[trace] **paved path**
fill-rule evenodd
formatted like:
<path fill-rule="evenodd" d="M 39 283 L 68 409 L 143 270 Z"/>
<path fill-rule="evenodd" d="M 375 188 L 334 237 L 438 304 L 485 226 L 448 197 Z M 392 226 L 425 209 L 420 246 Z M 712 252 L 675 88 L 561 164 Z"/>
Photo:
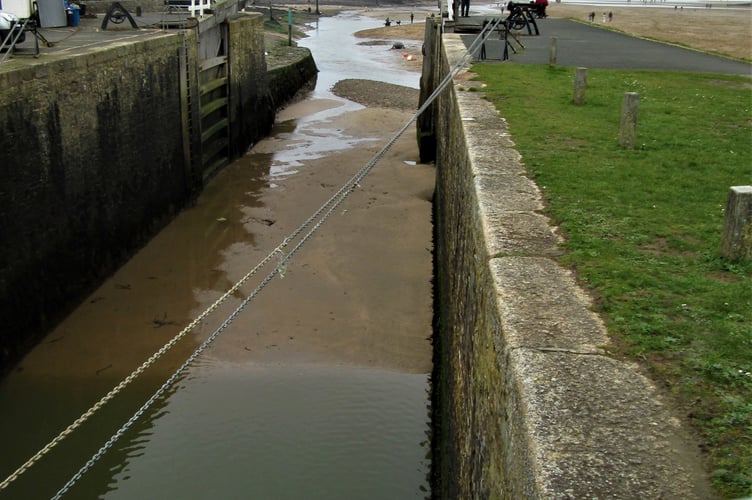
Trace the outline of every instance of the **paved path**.
<path fill-rule="evenodd" d="M 615 69 L 632 69 L 682 71 L 709 73 L 752 75 L 752 68 L 750 64 L 671 45 L 633 37 L 617 32 L 566 19 L 548 19 L 537 20 L 541 36 L 521 36 L 520 40 L 526 48 L 517 54 L 510 53 L 510 61 L 521 64 L 548 64 L 552 36 L 556 37 L 558 50 L 557 64 L 561 66 Z M 486 59 L 490 61 L 502 59 L 503 42 L 493 33 L 486 43 Z M 470 45 L 477 34 L 461 35 L 466 47 Z"/>
<path fill-rule="evenodd" d="M 150 37 L 163 36 L 167 33 L 176 33 L 171 27 L 180 25 L 186 21 L 187 13 L 163 13 L 144 13 L 141 17 L 132 12 L 131 14 L 138 27 L 134 29 L 126 19 L 120 25 L 109 21 L 107 29 L 100 28 L 105 16 L 100 13 L 94 18 L 81 18 L 79 26 L 69 27 L 39 28 L 42 39 L 38 40 L 41 58 L 34 58 L 35 51 L 35 42 L 33 32 L 27 31 L 26 41 L 18 45 L 14 58 L 23 64 L 41 64 L 55 58 L 64 58 L 79 54 L 86 53 L 106 47 L 130 43 Z M 13 71 L 17 66 L 6 63 L 0 64 L 0 71 Z M 49 46 L 43 42 L 49 41 Z"/>

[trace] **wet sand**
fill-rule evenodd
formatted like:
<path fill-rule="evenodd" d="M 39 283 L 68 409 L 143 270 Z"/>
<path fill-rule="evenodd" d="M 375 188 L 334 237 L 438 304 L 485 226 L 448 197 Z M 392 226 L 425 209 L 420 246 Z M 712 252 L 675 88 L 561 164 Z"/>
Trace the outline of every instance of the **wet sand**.
<path fill-rule="evenodd" d="M 709 52 L 722 54 L 737 58 L 752 60 L 752 9 L 749 4 L 735 8 L 729 8 L 716 4 L 711 8 L 704 8 L 702 4 L 688 4 L 680 2 L 671 2 L 660 7 L 656 6 L 634 7 L 611 7 L 562 4 L 552 3 L 548 10 L 550 16 L 560 18 L 572 18 L 587 22 L 588 14 L 595 11 L 595 24 L 622 31 L 635 35 L 678 44 Z M 603 22 L 603 15 L 609 12 L 613 14 L 612 21 Z"/>
<path fill-rule="evenodd" d="M 359 147 L 304 163 L 297 174 L 271 182 L 268 175 L 246 161 L 252 156 L 269 154 L 282 146 L 275 137 L 257 143 L 253 153 L 213 180 L 194 208 L 186 211 L 91 296 L 18 365 L 13 375 L 25 378 L 117 378 L 126 375 L 248 271 L 338 189 L 342 182 L 360 169 L 405 122 L 411 113 L 382 108 L 365 108 L 327 122 L 319 131 L 323 137 L 330 130 L 346 130 L 349 135 L 370 139 Z M 414 130 L 407 131 L 361 185 L 288 264 L 284 278 L 274 280 L 239 317 L 208 352 L 211 359 L 239 362 L 316 362 L 365 366 L 424 373 L 430 370 L 431 284 L 431 202 L 434 166 L 404 163 L 417 160 Z M 199 341 L 205 339 L 239 300 L 230 300 L 172 353 L 163 370 L 171 371 Z M 291 106 L 280 114 L 281 121 L 332 105 L 328 102 L 308 102 Z M 247 294 L 254 288 L 257 280 L 242 289 Z M 258 193 L 248 191 L 256 184 Z"/>
<path fill-rule="evenodd" d="M 371 173 L 337 210 L 286 267 L 284 278 L 275 280 L 236 321 L 212 350 L 210 356 L 224 361 L 274 363 L 302 362 L 366 366 L 424 374 L 430 370 L 431 300 L 431 202 L 434 178 L 433 165 L 407 164 L 418 160 L 413 128 L 402 136 Z M 262 206 L 246 211 L 250 221 L 273 220 L 273 225 L 253 223 L 259 249 L 267 249 L 284 238 L 307 214 L 312 212 L 346 179 L 360 169 L 409 118 L 409 112 L 383 108 L 366 108 L 345 114 L 324 124 L 320 131 L 323 136 L 330 130 L 346 130 L 350 136 L 373 138 L 357 148 L 307 162 L 299 167 L 299 172 L 276 182 L 277 186 L 262 196 Z M 259 142 L 252 154 L 272 152 L 278 145 L 272 139 Z M 246 271 L 239 263 L 229 259 L 228 276 L 236 280 Z M 298 106 L 294 105 L 280 114 L 280 122 L 299 114 Z M 308 108 L 313 104 L 307 101 L 302 107 Z"/>
<path fill-rule="evenodd" d="M 299 163 L 297 173 L 275 179 L 268 169 L 271 155 L 288 147 L 284 133 L 260 141 L 250 152 L 211 181 L 195 206 L 185 211 L 86 300 L 20 362 L 12 376 L 30 380 L 95 378 L 112 381 L 120 380 L 178 332 L 274 248 L 355 173 L 360 169 L 411 116 L 411 111 L 374 107 L 351 111 L 318 124 L 317 132 L 324 143 L 328 134 L 350 136 L 359 141 L 358 146 Z M 274 363 L 308 362 L 373 367 L 416 373 L 428 373 L 431 361 L 431 201 L 434 179 L 433 165 L 405 164 L 419 160 L 413 127 L 401 137 L 362 184 L 287 265 L 284 279 L 276 278 L 238 318 L 207 353 L 209 359 L 237 362 Z M 169 373 L 218 326 L 240 300 L 233 297 L 174 349 L 157 371 Z M 342 100 L 303 100 L 278 113 L 277 126 L 284 130 L 314 112 L 343 106 Z M 270 268 L 242 288 L 247 295 Z M 417 108 L 417 90 L 404 89 L 414 95 Z"/>

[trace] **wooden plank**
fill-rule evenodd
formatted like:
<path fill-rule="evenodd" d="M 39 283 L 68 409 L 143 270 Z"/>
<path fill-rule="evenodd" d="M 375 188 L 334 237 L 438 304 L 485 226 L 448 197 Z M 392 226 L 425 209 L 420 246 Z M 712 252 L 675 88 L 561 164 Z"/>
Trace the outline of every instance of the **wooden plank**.
<path fill-rule="evenodd" d="M 202 71 L 210 69 L 227 63 L 227 56 L 218 56 L 201 61 L 199 68 Z"/>
<path fill-rule="evenodd" d="M 223 130 L 227 130 L 229 122 L 226 118 L 215 123 L 202 132 L 202 144 L 208 143 L 208 140 L 219 132 Z"/>
<path fill-rule="evenodd" d="M 215 79 L 204 83 L 200 85 L 201 95 L 204 95 L 223 86 L 227 85 L 228 79 L 227 77 L 220 77 L 222 78 Z"/>
<path fill-rule="evenodd" d="M 226 108 L 228 103 L 228 97 L 221 97 L 210 102 L 202 106 L 200 111 L 202 119 L 219 109 Z"/>
<path fill-rule="evenodd" d="M 229 144 L 228 138 L 219 138 L 212 142 L 207 144 L 203 146 L 202 164 L 205 165 L 209 163 L 209 161 L 216 157 L 220 153 L 224 151 L 223 157 L 226 158 L 229 156 L 227 151 Z"/>

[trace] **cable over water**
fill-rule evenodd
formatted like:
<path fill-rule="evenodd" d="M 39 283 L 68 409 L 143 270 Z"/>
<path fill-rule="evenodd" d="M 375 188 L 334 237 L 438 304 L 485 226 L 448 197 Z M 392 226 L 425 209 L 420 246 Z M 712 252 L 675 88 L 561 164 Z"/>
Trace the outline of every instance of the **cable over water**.
<path fill-rule="evenodd" d="M 58 492 L 54 498 L 61 498 L 138 419 L 185 371 L 216 339 L 275 276 L 282 273 L 286 263 L 319 228 L 369 173 L 401 136 L 433 102 L 466 64 L 473 53 L 490 35 L 502 21 L 495 19 L 484 27 L 457 63 L 420 107 L 378 153 L 322 205 L 251 270 L 189 324 L 102 398 L 10 475 L 0 483 L 0 493 L 48 453 L 64 439 L 83 424 L 184 337 L 263 267 L 276 257 L 278 261 L 277 265 L 254 290 L 194 352 L 181 366 L 149 399 L 85 464 Z M 287 255 L 283 251 L 315 221 L 314 225 L 297 243 Z"/>

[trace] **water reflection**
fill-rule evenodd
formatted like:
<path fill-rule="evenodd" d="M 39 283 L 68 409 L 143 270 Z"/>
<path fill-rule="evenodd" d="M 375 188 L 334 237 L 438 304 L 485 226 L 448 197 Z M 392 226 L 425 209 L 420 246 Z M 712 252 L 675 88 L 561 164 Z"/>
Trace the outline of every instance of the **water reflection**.
<path fill-rule="evenodd" d="M 0 498 L 19 499 L 51 498 L 138 408 L 163 382 L 148 375 L 125 390 L 120 398 L 112 401 L 44 457 L 0 494 Z M 19 407 L 3 407 L 3 412 L 11 416 L 3 422 L 14 427 L 3 427 L 2 454 L 3 461 L 0 473 L 3 479 L 83 412 L 77 405 L 83 397 L 87 406 L 91 403 L 89 394 L 92 384 L 79 380 L 83 390 L 73 399 L 69 387 L 79 385 L 68 380 L 59 385 L 45 381 L 14 385 L 14 389 L 24 391 L 25 396 L 14 400 Z M 174 386 L 155 402 L 151 410 L 135 423 L 132 429 L 140 438 L 129 442 L 125 440 L 105 454 L 96 466 L 103 472 L 86 474 L 77 486 L 77 490 L 65 498 L 96 498 L 111 490 L 109 483 L 113 473 L 124 466 L 132 455 L 145 445 L 154 423 L 165 415 L 165 407 L 169 398 L 179 387 Z M 25 422 L 17 419 L 22 413 L 29 417 Z M 4 401 L 8 393 L 2 395 Z"/>
<path fill-rule="evenodd" d="M 253 164 L 231 164 L 208 185 L 193 207 L 183 212 L 63 321 L 0 382 L 0 479 L 4 479 L 90 407 L 185 326 L 194 316 L 194 310 L 202 310 L 217 298 L 218 293 L 206 294 L 201 291 L 227 289 L 233 284 L 222 267 L 234 253 L 247 251 L 255 246 L 258 223 L 248 218 L 248 211 L 263 206 L 260 194 L 270 167 L 271 155 L 257 155 Z M 200 339 L 189 334 L 131 387 L 105 406 L 95 419 L 75 432 L 0 495 L 9 498 L 44 498 L 55 492 L 165 380 L 194 350 Z M 111 475 L 86 474 L 91 491 L 100 491 Z M 124 457 L 114 450 L 105 455 L 106 463 L 118 464 Z M 158 411 L 147 418 L 159 418 Z M 148 421 L 138 425 L 149 427 Z"/>
<path fill-rule="evenodd" d="M 326 58 L 315 58 L 320 71 L 316 87 L 312 97 L 317 98 L 332 98 L 331 87 L 342 78 L 352 78 L 374 80 L 415 88 L 419 88 L 419 75 L 414 71 L 409 71 L 398 67 L 394 64 L 395 52 L 390 50 L 390 46 L 378 45 L 369 46 L 361 43 L 366 40 L 354 36 L 354 32 L 384 26 L 380 19 L 361 15 L 352 11 L 345 11 L 334 17 L 321 17 L 317 23 L 312 24 L 312 30 L 306 34 L 310 36 L 299 41 L 299 45 L 310 48 L 318 53 L 326 54 Z"/>
<path fill-rule="evenodd" d="M 321 130 L 321 115 L 317 120 L 291 119 L 284 121 L 279 121 L 274 125 L 270 137 L 260 142 L 249 152 L 247 159 L 255 163 L 257 155 L 272 154 L 268 176 L 270 186 L 275 187 L 277 182 L 288 176 L 298 173 L 305 162 L 325 157 L 337 151 L 353 148 L 360 144 L 376 140 L 370 137 L 355 137 L 342 130 Z"/>
<path fill-rule="evenodd" d="M 118 499 L 149 498 L 157 494 L 177 498 L 252 498 L 363 499 L 422 498 L 427 490 L 428 459 L 426 394 L 428 376 L 344 367 L 308 366 L 239 366 L 218 364 L 193 371 L 193 379 L 185 381 L 160 411 L 161 418 L 151 418 L 118 453 L 127 455 L 126 466 L 109 460 L 103 467 L 115 467 L 106 498 Z"/>

